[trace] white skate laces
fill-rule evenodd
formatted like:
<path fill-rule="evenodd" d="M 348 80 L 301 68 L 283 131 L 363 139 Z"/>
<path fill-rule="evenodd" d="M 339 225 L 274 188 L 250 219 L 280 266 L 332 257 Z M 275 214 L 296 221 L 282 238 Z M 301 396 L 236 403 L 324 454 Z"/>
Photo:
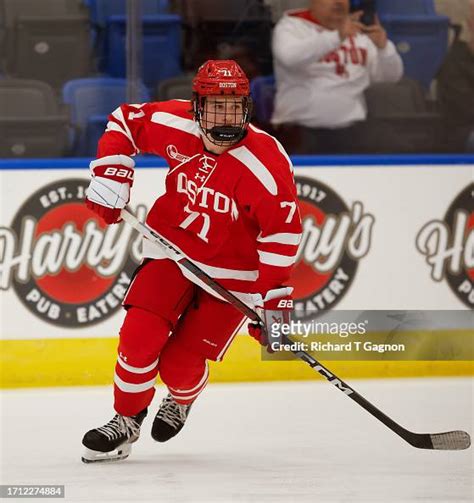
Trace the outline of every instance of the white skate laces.
<path fill-rule="evenodd" d="M 139 436 L 140 430 L 140 425 L 131 417 L 122 416 L 117 413 L 112 420 L 104 426 L 97 428 L 97 430 L 105 435 L 109 440 L 113 440 L 118 439 L 121 435 L 126 435 L 128 439 Z"/>
<path fill-rule="evenodd" d="M 186 421 L 189 405 L 185 405 L 177 403 L 169 394 L 167 397 L 165 397 L 157 414 L 157 418 L 161 419 L 175 429 L 181 426 Z"/>

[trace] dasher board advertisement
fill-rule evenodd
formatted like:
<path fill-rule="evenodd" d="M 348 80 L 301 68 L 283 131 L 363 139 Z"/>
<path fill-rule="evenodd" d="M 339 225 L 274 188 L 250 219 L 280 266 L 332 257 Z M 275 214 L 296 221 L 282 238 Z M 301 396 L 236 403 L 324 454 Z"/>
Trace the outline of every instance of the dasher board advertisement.
<path fill-rule="evenodd" d="M 473 165 L 404 166 L 296 166 L 295 177 L 303 223 L 303 234 L 296 265 L 291 279 L 297 309 L 315 316 L 329 309 L 354 310 L 367 309 L 468 310 L 474 307 L 474 262 Z M 63 169 L 1 169 L 0 259 L 1 339 L 116 337 L 123 315 L 121 301 L 135 269 L 141 261 L 141 239 L 125 224 L 106 226 L 85 207 L 83 200 L 88 181 L 88 169 L 68 169 Z M 158 167 L 137 168 L 129 209 L 143 220 L 154 201 L 164 190 L 166 168 Z"/>

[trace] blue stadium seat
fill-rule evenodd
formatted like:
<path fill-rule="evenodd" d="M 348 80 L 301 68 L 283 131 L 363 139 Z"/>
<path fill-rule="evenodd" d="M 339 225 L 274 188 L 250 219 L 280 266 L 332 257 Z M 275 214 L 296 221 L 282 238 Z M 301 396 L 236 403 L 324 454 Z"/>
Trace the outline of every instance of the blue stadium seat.
<path fill-rule="evenodd" d="M 163 15 L 153 16 L 143 16 L 143 58 L 142 65 L 144 82 L 150 87 L 155 86 L 158 81 L 182 74 L 181 61 L 181 17 L 177 15 Z M 105 62 L 104 71 L 109 75 L 115 77 L 125 77 L 126 71 L 125 47 L 126 43 L 126 16 L 113 16 L 108 19 L 106 32 L 105 51 Z"/>
<path fill-rule="evenodd" d="M 420 82 L 425 88 L 429 88 L 430 84 L 446 55 L 447 50 L 449 19 L 436 13 L 434 0 L 376 0 L 376 9 L 382 23 L 387 31 L 389 38 L 395 43 L 404 63 L 405 75 Z M 353 8 L 362 7 L 366 0 L 351 0 Z"/>
<path fill-rule="evenodd" d="M 84 0 L 90 11 L 91 22 L 99 26 L 105 27 L 108 18 L 115 15 L 126 15 L 126 0 Z M 154 15 L 163 14 L 169 12 L 169 0 L 141 0 L 141 11 L 142 15 Z"/>
<path fill-rule="evenodd" d="M 71 120 L 77 131 L 75 146 L 75 154 L 81 156 L 95 156 L 98 140 L 104 131 L 107 121 L 107 117 L 113 110 L 126 101 L 126 95 L 127 83 L 126 79 L 104 78 L 95 78 L 77 79 L 67 82 L 64 86 L 62 92 L 63 102 L 70 106 Z M 148 89 L 142 84 L 140 101 L 145 102 L 150 100 Z"/>
<path fill-rule="evenodd" d="M 84 148 L 83 154 L 79 153 L 76 155 L 95 156 L 97 151 L 98 142 L 100 138 L 104 132 L 108 121 L 108 114 L 99 114 L 95 115 L 92 115 L 88 118 L 84 134 L 83 142 Z"/>
<path fill-rule="evenodd" d="M 447 53 L 448 41 L 449 17 L 436 15 L 414 15 L 406 16 L 395 14 L 382 14 L 381 21 L 387 31 L 389 38 L 394 42 L 403 60 L 405 76 L 415 79 L 428 89 L 432 81 L 439 69 Z"/>
<path fill-rule="evenodd" d="M 377 0 L 377 10 L 380 15 L 384 15 L 386 14 L 407 16 L 418 15 L 429 15 L 433 16 L 436 15 L 434 0 Z"/>
<path fill-rule="evenodd" d="M 255 77 L 250 83 L 251 95 L 254 101 L 254 115 L 257 122 L 261 125 L 269 124 L 273 111 L 275 94 L 276 90 L 275 78 L 272 74 L 268 76 L 263 76 Z"/>

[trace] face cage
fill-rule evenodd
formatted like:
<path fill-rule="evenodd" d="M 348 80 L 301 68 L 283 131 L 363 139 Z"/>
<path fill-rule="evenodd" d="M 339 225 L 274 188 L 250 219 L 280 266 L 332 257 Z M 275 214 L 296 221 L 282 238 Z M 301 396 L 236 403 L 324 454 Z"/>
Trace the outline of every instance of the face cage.
<path fill-rule="evenodd" d="M 226 105 L 223 111 L 205 112 L 206 96 L 199 96 L 195 93 L 193 100 L 194 113 L 195 118 L 204 134 L 209 141 L 217 146 L 230 146 L 239 142 L 244 136 L 251 117 L 252 109 L 252 99 L 248 96 L 241 96 L 242 104 L 242 114 L 228 111 L 227 107 L 231 100 L 224 100 Z M 221 125 L 215 125 L 210 128 L 204 128 L 204 122 L 209 122 L 213 124 L 219 124 L 220 121 L 225 123 Z M 233 121 L 228 119 L 234 115 Z M 218 119 L 226 117 L 225 121 Z M 242 117 L 237 118 L 238 115 Z"/>

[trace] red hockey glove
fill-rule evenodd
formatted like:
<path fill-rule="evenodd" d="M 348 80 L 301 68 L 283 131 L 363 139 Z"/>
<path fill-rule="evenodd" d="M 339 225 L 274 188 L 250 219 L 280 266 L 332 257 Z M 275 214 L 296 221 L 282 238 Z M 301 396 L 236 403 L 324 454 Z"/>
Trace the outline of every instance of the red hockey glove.
<path fill-rule="evenodd" d="M 289 324 L 290 320 L 290 315 L 293 308 L 293 302 L 291 295 L 293 288 L 287 287 L 280 288 L 271 290 L 256 303 L 256 309 L 264 324 L 263 326 L 254 322 L 248 325 L 249 335 L 258 341 L 262 345 L 267 347 L 267 351 L 271 353 L 275 352 L 282 341 L 280 326 L 283 324 Z"/>
<path fill-rule="evenodd" d="M 125 155 L 111 155 L 92 161 L 90 165 L 92 179 L 86 193 L 86 203 L 87 207 L 96 213 L 108 224 L 117 223 L 121 221 L 120 214 L 121 210 L 125 207 L 129 200 L 130 196 L 130 189 L 133 184 L 134 170 L 135 162 L 129 157 Z"/>

